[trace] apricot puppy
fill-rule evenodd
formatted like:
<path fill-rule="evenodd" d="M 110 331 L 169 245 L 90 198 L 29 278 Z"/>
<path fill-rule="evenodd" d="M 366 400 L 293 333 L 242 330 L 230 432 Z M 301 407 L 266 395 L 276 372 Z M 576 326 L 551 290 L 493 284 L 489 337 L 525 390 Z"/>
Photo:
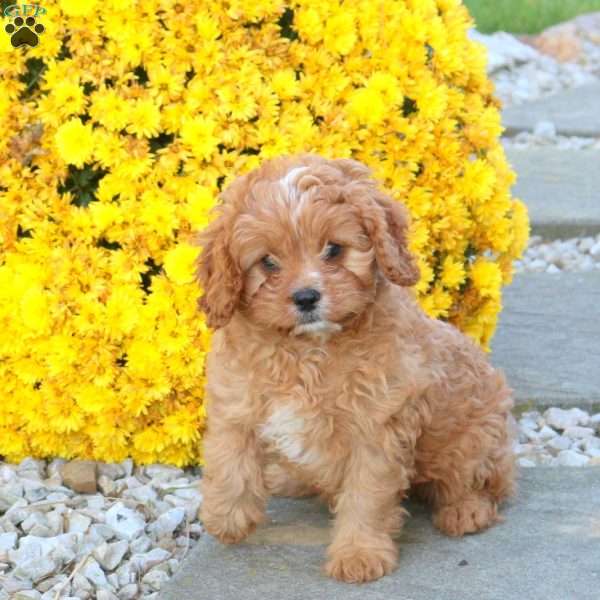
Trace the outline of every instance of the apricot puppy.
<path fill-rule="evenodd" d="M 380 191 L 365 166 L 352 160 L 328 160 L 311 154 L 270 161 L 236 181 L 223 193 L 218 216 L 202 234 L 198 276 L 203 292 L 200 304 L 215 332 L 207 363 L 208 427 L 205 437 L 204 501 L 200 515 L 208 532 L 227 544 L 242 541 L 263 520 L 266 501 L 271 494 L 298 496 L 318 493 L 329 503 L 336 520 L 325 569 L 328 575 L 347 582 L 366 582 L 392 572 L 399 554 L 392 536 L 400 530 L 404 513 L 400 502 L 411 490 L 432 505 L 434 525 L 449 535 L 458 536 L 486 528 L 497 520 L 497 506 L 513 490 L 513 461 L 508 423 L 512 399 L 503 376 L 492 368 L 481 350 L 451 325 L 428 318 L 416 304 L 411 289 L 420 275 L 407 246 L 407 210 Z"/>

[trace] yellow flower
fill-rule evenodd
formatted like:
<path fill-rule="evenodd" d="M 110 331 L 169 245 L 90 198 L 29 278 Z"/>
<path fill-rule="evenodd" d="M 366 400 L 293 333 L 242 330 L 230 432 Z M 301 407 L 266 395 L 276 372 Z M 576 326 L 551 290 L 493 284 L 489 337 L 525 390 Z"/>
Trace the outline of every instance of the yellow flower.
<path fill-rule="evenodd" d="M 465 271 L 463 263 L 451 256 L 447 256 L 444 260 L 442 268 L 441 280 L 444 286 L 448 288 L 455 288 L 463 282 L 465 278 Z"/>
<path fill-rule="evenodd" d="M 166 417 L 164 421 L 164 429 L 170 438 L 178 442 L 188 443 L 197 439 L 199 435 L 199 423 L 191 418 L 191 412 L 188 408 L 173 413 Z"/>
<path fill-rule="evenodd" d="M 82 167 L 86 161 L 90 158 L 93 150 L 93 140 L 92 129 L 88 124 L 84 125 L 81 120 L 76 118 L 69 121 L 61 126 L 57 131 L 55 137 L 55 141 L 59 155 L 66 162 L 74 165 L 78 167 Z"/>
<path fill-rule="evenodd" d="M 83 89 L 77 82 L 71 81 L 65 81 L 55 85 L 53 97 L 57 105 L 63 112 L 63 114 L 77 114 L 82 112 L 85 106 L 85 97 Z"/>
<path fill-rule="evenodd" d="M 167 276 L 175 283 L 180 285 L 192 282 L 195 277 L 195 263 L 199 253 L 199 248 L 188 244 L 180 243 L 165 255 L 164 262 L 164 266 Z"/>
<path fill-rule="evenodd" d="M 300 89 L 295 73 L 292 69 L 287 69 L 276 72 L 273 76 L 271 82 L 273 89 L 278 95 L 280 98 L 287 99 L 292 98 L 299 95 Z"/>
<path fill-rule="evenodd" d="M 385 118 L 388 109 L 381 93 L 375 89 L 367 88 L 363 88 L 355 91 L 350 96 L 347 109 L 349 114 L 354 117 L 360 123 L 374 125 L 378 124 Z"/>
<path fill-rule="evenodd" d="M 184 210 L 185 217 L 192 226 L 194 230 L 200 230 L 208 224 L 209 220 L 209 214 L 214 204 L 216 195 L 211 189 L 205 186 L 197 186 L 187 194 L 187 203 Z"/>
<path fill-rule="evenodd" d="M 157 135 L 160 130 L 160 112 L 159 108 L 152 99 L 141 99 L 136 101 L 129 111 L 128 119 L 130 123 L 127 130 L 136 135 L 147 137 L 153 137 Z"/>
<path fill-rule="evenodd" d="M 181 128 L 181 137 L 184 142 L 189 145 L 196 156 L 203 159 L 208 160 L 214 153 L 220 140 L 217 136 L 215 132 L 217 126 L 216 122 L 212 119 L 204 117 L 196 117 L 195 119 L 186 121 Z"/>
<path fill-rule="evenodd" d="M 23 295 L 20 304 L 20 313 L 22 321 L 26 328 L 45 333 L 49 332 L 52 321 L 51 316 L 49 313 L 50 302 L 48 297 L 41 287 L 37 286 L 31 286 Z"/>
<path fill-rule="evenodd" d="M 196 17 L 195 24 L 200 38 L 204 40 L 213 40 L 219 37 L 220 31 L 218 20 L 215 19 L 201 10 Z"/>
<path fill-rule="evenodd" d="M 92 102 L 89 111 L 93 119 L 107 128 L 112 131 L 118 131 L 122 129 L 127 125 L 128 119 L 128 112 L 123 98 L 119 97 L 117 93 L 111 89 L 95 92 L 92 96 Z"/>
<path fill-rule="evenodd" d="M 66 15 L 74 17 L 87 16 L 91 14 L 96 9 L 97 0 L 59 0 L 60 8 Z"/>
<path fill-rule="evenodd" d="M 130 285 L 126 286 L 114 286 L 106 305 L 107 333 L 116 339 L 120 339 L 123 335 L 127 335 L 131 333 L 140 320 L 140 313 L 142 305 L 142 292 L 138 286 Z"/>
<path fill-rule="evenodd" d="M 502 281 L 502 274 L 497 264 L 483 259 L 479 259 L 471 266 L 470 274 L 471 281 L 482 297 L 489 297 L 493 299 L 499 298 Z"/>
<path fill-rule="evenodd" d="M 341 12 L 340 14 L 330 17 L 326 23 L 324 35 L 324 44 L 326 48 L 332 52 L 347 56 L 353 48 L 357 39 L 354 20 L 352 15 L 347 12 Z"/>

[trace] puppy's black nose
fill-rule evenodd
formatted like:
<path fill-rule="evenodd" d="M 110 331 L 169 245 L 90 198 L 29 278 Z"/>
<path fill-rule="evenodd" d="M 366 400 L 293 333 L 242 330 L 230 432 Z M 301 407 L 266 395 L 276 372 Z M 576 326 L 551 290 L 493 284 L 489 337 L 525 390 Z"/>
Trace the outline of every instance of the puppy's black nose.
<path fill-rule="evenodd" d="M 304 288 L 292 293 L 292 299 L 300 311 L 305 312 L 313 310 L 320 299 L 321 295 L 317 290 L 310 288 Z"/>

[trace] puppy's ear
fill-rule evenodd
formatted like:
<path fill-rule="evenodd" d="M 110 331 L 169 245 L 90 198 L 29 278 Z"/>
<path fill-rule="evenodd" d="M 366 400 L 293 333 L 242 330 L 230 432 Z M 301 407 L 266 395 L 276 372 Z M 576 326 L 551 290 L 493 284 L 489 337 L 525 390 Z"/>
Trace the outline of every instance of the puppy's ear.
<path fill-rule="evenodd" d="M 378 263 L 383 272 L 389 280 L 398 285 L 405 286 L 413 286 L 419 281 L 420 273 L 414 255 L 408 250 L 408 232 L 410 220 L 409 213 L 405 206 L 375 189 L 374 200 L 383 210 L 386 225 L 385 230 L 378 224 L 372 227 L 372 238 Z"/>
<path fill-rule="evenodd" d="M 217 218 L 209 224 L 207 228 L 201 232 L 197 239 L 203 250 L 197 260 L 197 279 L 204 292 L 198 303 L 200 308 L 205 312 L 209 326 L 215 329 L 225 326 L 231 318 L 238 305 L 243 285 L 241 269 L 231 255 L 230 250 L 231 233 L 233 219 L 225 206 Z"/>
<path fill-rule="evenodd" d="M 343 190 L 344 197 L 358 210 L 374 248 L 377 264 L 382 272 L 392 283 L 402 286 L 412 286 L 418 282 L 420 275 L 415 258 L 409 251 L 407 235 L 409 226 L 409 214 L 405 206 L 378 190 L 375 182 L 369 178 L 370 170 L 356 161 L 343 159 L 337 162 L 345 175 L 353 180 Z"/>

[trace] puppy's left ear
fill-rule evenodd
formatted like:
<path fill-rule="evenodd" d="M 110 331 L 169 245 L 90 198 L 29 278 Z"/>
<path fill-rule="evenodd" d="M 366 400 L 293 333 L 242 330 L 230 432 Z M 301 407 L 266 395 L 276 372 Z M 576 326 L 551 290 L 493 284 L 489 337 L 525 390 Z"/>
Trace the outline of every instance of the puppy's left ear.
<path fill-rule="evenodd" d="M 202 247 L 202 251 L 197 261 L 197 279 L 203 290 L 203 295 L 198 302 L 200 308 L 205 312 L 208 325 L 215 329 L 221 328 L 229 322 L 239 303 L 243 282 L 241 269 L 230 253 L 231 229 L 232 218 L 227 214 L 227 207 L 219 215 L 198 237 L 198 242 Z"/>
<path fill-rule="evenodd" d="M 408 233 L 410 218 L 407 208 L 378 190 L 373 188 L 371 197 L 373 201 L 374 209 L 363 209 L 363 220 L 373 244 L 378 265 L 384 274 L 392 283 L 402 286 L 413 286 L 419 281 L 420 273 L 414 256 L 408 249 Z"/>
<path fill-rule="evenodd" d="M 358 210 L 375 251 L 377 264 L 384 275 L 393 283 L 402 286 L 412 286 L 418 282 L 420 275 L 415 257 L 409 252 L 407 234 L 410 220 L 408 210 L 400 203 L 395 201 L 379 190 L 374 180 L 370 178 L 371 170 L 361 163 L 350 159 L 337 159 L 335 164 L 351 182 L 343 187 L 341 193 L 344 200 L 352 204 Z"/>
<path fill-rule="evenodd" d="M 346 200 L 358 210 L 365 228 L 375 251 L 375 257 L 380 270 L 393 284 L 409 287 L 416 284 L 420 275 L 415 258 L 408 249 L 408 231 L 409 221 L 408 210 L 401 204 L 393 200 L 378 190 L 373 180 L 361 180 L 346 187 L 343 194 Z"/>

